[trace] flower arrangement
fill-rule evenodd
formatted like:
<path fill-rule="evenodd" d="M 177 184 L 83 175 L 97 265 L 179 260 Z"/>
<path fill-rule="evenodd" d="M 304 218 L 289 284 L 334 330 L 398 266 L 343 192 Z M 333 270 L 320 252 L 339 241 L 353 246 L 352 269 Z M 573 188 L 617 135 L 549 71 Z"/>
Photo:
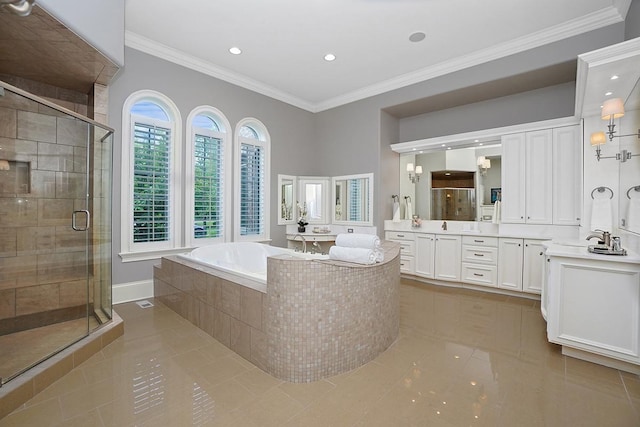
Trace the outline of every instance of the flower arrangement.
<path fill-rule="evenodd" d="M 301 206 L 299 202 L 297 202 L 297 206 L 299 213 L 299 219 L 297 223 L 298 225 L 298 231 L 301 232 L 305 232 L 306 230 L 305 228 L 308 223 L 306 220 L 307 212 L 306 202 Z"/>

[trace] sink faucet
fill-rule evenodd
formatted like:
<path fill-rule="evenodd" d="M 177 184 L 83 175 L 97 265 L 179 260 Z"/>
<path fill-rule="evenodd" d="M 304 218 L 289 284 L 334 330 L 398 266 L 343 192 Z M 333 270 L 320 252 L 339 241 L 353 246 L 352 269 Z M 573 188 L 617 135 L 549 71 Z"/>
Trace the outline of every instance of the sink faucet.
<path fill-rule="evenodd" d="M 593 238 L 598 238 L 599 241 L 604 243 L 606 246 L 610 246 L 611 242 L 611 237 L 610 232 L 599 230 L 595 230 L 590 233 L 586 238 L 586 240 L 589 240 Z"/>
<path fill-rule="evenodd" d="M 447 229 L 447 222 L 445 221 L 443 221 L 442 227 L 441 225 L 442 230 L 446 231 Z"/>
<path fill-rule="evenodd" d="M 292 241 L 295 241 L 298 236 L 301 238 L 303 247 L 303 253 L 306 253 L 306 241 L 304 237 L 300 234 L 299 233 L 293 236 Z"/>
<path fill-rule="evenodd" d="M 320 246 L 318 242 L 314 240 L 312 244 L 312 253 L 320 253 Z"/>

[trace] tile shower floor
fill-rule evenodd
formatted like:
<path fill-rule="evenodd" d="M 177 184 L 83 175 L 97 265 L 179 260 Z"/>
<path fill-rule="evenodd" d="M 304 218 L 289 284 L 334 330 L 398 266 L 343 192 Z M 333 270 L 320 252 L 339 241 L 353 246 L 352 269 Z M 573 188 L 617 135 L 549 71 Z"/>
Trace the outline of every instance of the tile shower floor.
<path fill-rule="evenodd" d="M 132 302 L 114 307 L 125 321 L 125 334 L 1 421 L 0 426 L 128 426 L 139 425 L 164 426 L 484 426 L 640 426 L 640 377 L 563 356 L 557 346 L 547 343 L 539 303 L 531 300 L 426 285 L 404 280 L 401 286 L 401 334 L 393 346 L 373 361 L 354 371 L 311 384 L 295 384 L 282 382 L 261 371 L 156 301 L 153 308 L 142 309 Z"/>
<path fill-rule="evenodd" d="M 7 378 L 28 367 L 58 350 L 72 343 L 85 336 L 88 327 L 87 319 L 83 318 L 49 325 L 0 336 L 0 378 Z M 91 318 L 89 327 L 97 327 L 97 322 Z"/>

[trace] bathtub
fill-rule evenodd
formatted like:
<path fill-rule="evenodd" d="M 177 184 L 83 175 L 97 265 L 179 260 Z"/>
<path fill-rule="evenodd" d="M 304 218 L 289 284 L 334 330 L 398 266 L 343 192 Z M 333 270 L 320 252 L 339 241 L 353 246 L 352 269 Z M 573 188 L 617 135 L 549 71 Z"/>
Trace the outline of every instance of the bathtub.
<path fill-rule="evenodd" d="M 197 248 L 186 254 L 177 255 L 182 258 L 216 270 L 217 275 L 222 278 L 261 292 L 266 294 L 267 272 L 267 257 L 286 255 L 297 258 L 310 259 L 328 259 L 328 255 L 313 254 L 296 252 L 291 249 L 276 247 L 254 242 L 231 242 L 205 246 Z"/>

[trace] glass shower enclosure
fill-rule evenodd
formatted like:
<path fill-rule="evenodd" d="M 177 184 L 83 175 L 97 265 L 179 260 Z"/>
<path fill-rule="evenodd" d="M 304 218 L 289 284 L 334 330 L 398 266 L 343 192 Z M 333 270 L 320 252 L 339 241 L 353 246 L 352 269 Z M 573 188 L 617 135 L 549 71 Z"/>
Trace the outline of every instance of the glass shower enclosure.
<path fill-rule="evenodd" d="M 111 187 L 113 131 L 103 125 L 0 81 L 0 386 L 49 357 L 81 339 L 112 318 L 111 272 Z"/>
<path fill-rule="evenodd" d="M 431 191 L 431 220 L 447 220 L 470 221 L 474 221 L 476 217 L 476 205 L 475 196 L 476 192 L 475 188 L 433 188 Z"/>

